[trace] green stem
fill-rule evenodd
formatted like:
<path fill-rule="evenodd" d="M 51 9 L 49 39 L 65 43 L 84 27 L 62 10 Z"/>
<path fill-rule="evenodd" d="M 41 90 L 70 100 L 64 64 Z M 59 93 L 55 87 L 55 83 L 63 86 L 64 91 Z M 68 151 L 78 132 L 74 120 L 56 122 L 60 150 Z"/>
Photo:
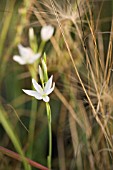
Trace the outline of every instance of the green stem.
<path fill-rule="evenodd" d="M 41 41 L 41 44 L 40 44 L 38 52 L 41 53 L 42 53 L 43 50 L 46 42 L 45 41 Z"/>
<path fill-rule="evenodd" d="M 29 127 L 29 135 L 28 139 L 29 147 L 28 154 L 29 158 L 32 158 L 33 145 L 34 137 L 35 126 L 36 120 L 36 116 L 37 104 L 37 100 L 33 100 L 32 98 L 32 104 L 31 113 Z"/>
<path fill-rule="evenodd" d="M 29 147 L 27 155 L 30 157 L 28 158 L 32 158 L 33 144 L 34 138 L 34 134 L 35 128 L 36 118 L 37 104 L 37 100 L 32 99 L 31 113 L 30 117 L 29 130 L 29 134 L 28 139 Z M 32 78 L 35 78 L 33 79 L 37 80 L 37 76 L 36 71 L 35 71 L 33 66 L 32 65 L 28 65 L 28 68 Z"/>
<path fill-rule="evenodd" d="M 49 136 L 49 154 L 47 158 L 48 168 L 51 169 L 51 165 L 52 153 L 52 133 L 51 120 L 51 109 L 49 103 L 46 103 L 47 116 L 48 120 L 48 124 Z"/>

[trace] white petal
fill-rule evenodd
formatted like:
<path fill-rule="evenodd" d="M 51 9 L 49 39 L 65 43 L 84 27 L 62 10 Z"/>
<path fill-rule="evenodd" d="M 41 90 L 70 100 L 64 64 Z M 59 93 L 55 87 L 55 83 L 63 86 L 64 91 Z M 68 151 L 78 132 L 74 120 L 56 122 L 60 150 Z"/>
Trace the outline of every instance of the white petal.
<path fill-rule="evenodd" d="M 31 96 L 36 97 L 34 96 L 38 93 L 37 92 L 32 90 L 28 90 L 22 89 L 25 93 Z"/>
<path fill-rule="evenodd" d="M 46 91 L 46 95 L 48 95 L 53 91 L 55 87 L 55 83 L 53 83 L 53 87 Z"/>
<path fill-rule="evenodd" d="M 13 60 L 17 62 L 21 65 L 25 65 L 26 63 L 21 56 L 15 55 L 14 57 L 13 55 Z"/>
<path fill-rule="evenodd" d="M 41 100 L 42 98 L 42 96 L 37 92 L 32 90 L 28 90 L 22 89 L 25 93 L 36 98 L 36 99 Z"/>
<path fill-rule="evenodd" d="M 30 58 L 28 62 L 30 64 L 34 63 L 36 60 L 40 58 L 41 54 L 39 53 L 36 54 L 31 57 Z"/>
<path fill-rule="evenodd" d="M 45 93 L 51 88 L 52 84 L 53 75 L 52 75 L 47 82 L 44 88 L 44 91 Z"/>
<path fill-rule="evenodd" d="M 41 37 L 43 41 L 48 41 L 52 36 L 54 32 L 54 27 L 50 26 L 52 25 L 48 25 L 43 27 L 42 26 L 41 33 Z"/>
<path fill-rule="evenodd" d="M 50 101 L 48 100 L 50 100 L 48 96 L 44 96 L 46 97 L 43 97 L 43 101 L 48 102 Z"/>
<path fill-rule="evenodd" d="M 40 100 L 44 99 L 41 97 L 43 96 L 37 93 L 34 97 L 39 100 Z"/>
<path fill-rule="evenodd" d="M 39 94 L 43 94 L 43 90 L 41 86 L 35 81 L 37 80 L 32 79 L 32 82 L 34 87 Z"/>
<path fill-rule="evenodd" d="M 33 57 L 35 60 L 40 58 L 41 54 L 42 53 L 36 53 Z"/>
<path fill-rule="evenodd" d="M 20 55 L 25 58 L 28 58 L 29 55 L 30 57 L 34 55 L 34 53 L 31 48 L 27 47 L 24 47 L 20 44 L 19 43 L 18 47 Z"/>

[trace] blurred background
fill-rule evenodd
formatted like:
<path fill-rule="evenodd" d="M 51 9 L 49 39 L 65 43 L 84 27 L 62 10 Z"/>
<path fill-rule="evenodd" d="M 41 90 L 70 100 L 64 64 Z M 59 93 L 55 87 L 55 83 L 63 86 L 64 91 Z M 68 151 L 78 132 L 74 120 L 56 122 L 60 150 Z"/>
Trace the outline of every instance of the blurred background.
<path fill-rule="evenodd" d="M 113 83 L 113 17 L 112 19 L 113 4 L 113 0 L 28 0 L 0 0 L 0 116 L 0 146 L 7 148 L 20 154 L 21 150 L 24 152 L 25 156 L 43 165 L 47 166 L 48 145 L 48 129 L 45 103 L 41 101 L 36 101 L 35 99 L 24 94 L 22 89 L 32 89 L 31 76 L 27 65 L 20 65 L 13 60 L 14 55 L 19 54 L 18 49 L 18 43 L 26 47 L 31 47 L 29 33 L 29 29 L 33 28 L 36 39 L 37 52 L 40 46 L 41 42 L 40 30 L 45 25 L 51 25 L 55 28 L 53 37 L 45 43 L 42 54 L 46 51 L 47 57 L 47 64 L 49 76 L 53 74 L 56 86 L 54 91 L 51 95 L 50 103 L 52 114 L 52 169 L 57 170 L 109 170 L 113 169 Z M 0 170 L 20 170 L 24 169 L 22 163 L 11 158 L 0 152 Z M 32 133 L 29 133 L 30 124 L 33 128 Z M 32 170 L 35 170 L 36 168 L 31 167 Z"/>

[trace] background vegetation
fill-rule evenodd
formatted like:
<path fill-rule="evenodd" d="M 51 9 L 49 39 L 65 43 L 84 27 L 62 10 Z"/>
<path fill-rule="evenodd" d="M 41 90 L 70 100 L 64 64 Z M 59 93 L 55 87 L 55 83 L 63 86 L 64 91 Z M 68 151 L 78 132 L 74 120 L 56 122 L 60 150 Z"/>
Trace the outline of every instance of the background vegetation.
<path fill-rule="evenodd" d="M 55 29 L 54 36 L 45 44 L 44 51 L 47 55 L 47 62 L 49 75 L 53 74 L 56 87 L 51 97 L 50 103 L 52 112 L 52 125 L 53 143 L 52 164 L 52 168 L 58 170 L 108 170 L 113 169 L 113 83 L 113 20 L 112 15 L 113 7 L 112 0 L 56 0 L 4 0 L 0 0 L 0 124 L 0 145 L 4 147 L 19 153 L 19 155 L 28 157 L 33 160 L 47 166 L 48 144 L 48 137 L 47 120 L 45 108 L 45 104 L 41 101 L 37 103 L 37 108 L 33 107 L 32 103 L 37 101 L 26 95 L 22 92 L 22 88 L 31 89 L 31 77 L 29 72 L 27 66 L 21 66 L 13 60 L 13 56 L 18 53 L 17 45 L 20 43 L 27 47 L 30 46 L 28 31 L 33 27 L 37 40 L 38 47 L 41 41 L 40 34 L 41 27 L 47 24 L 52 25 Z M 11 158 L 0 152 L 0 170 L 20 170 L 26 167 L 26 163 L 23 159 L 24 164 Z M 29 126 L 33 113 L 35 114 L 35 126 L 33 134 L 29 134 Z M 31 143 L 29 137 L 33 135 L 33 140 Z M 33 170 L 37 168 L 30 167 Z"/>

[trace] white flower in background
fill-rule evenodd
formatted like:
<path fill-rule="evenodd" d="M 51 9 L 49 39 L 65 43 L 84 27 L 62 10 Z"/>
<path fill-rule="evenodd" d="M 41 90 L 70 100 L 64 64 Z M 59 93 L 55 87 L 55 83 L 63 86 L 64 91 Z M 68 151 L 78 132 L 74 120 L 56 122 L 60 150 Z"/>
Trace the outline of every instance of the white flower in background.
<path fill-rule="evenodd" d="M 39 53 L 37 53 L 35 54 L 32 49 L 28 47 L 23 47 L 20 43 L 18 46 L 18 51 L 19 49 L 20 57 L 19 55 L 15 55 L 13 56 L 13 60 L 17 62 L 21 65 L 29 64 L 33 64 L 36 60 L 40 58 L 41 54 Z"/>
<path fill-rule="evenodd" d="M 32 90 L 28 90 L 22 89 L 25 93 L 36 98 L 36 99 L 46 101 L 44 102 L 49 102 L 50 98 L 47 96 L 54 90 L 55 86 L 55 84 L 54 82 L 52 87 L 52 83 L 53 77 L 52 75 L 46 83 L 44 87 L 41 87 L 33 78 L 32 81 L 33 85 L 36 91 Z"/>
<path fill-rule="evenodd" d="M 41 39 L 44 41 L 48 41 L 52 36 L 54 32 L 54 27 L 50 26 L 52 25 L 46 25 L 48 26 L 43 26 L 41 30 Z"/>

